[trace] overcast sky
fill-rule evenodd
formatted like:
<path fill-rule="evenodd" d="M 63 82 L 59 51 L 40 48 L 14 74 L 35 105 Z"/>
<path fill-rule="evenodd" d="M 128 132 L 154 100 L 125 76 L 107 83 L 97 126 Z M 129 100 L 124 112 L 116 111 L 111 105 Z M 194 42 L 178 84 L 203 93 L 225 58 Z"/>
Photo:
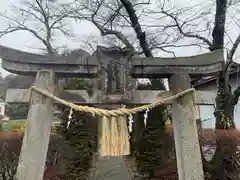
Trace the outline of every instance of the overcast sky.
<path fill-rule="evenodd" d="M 31 52 L 39 52 L 38 48 L 42 48 L 44 47 L 38 39 L 34 38 L 31 34 L 24 32 L 15 32 L 0 39 L 0 45 L 4 45 L 21 50 Z M 100 36 L 99 32 L 94 25 L 88 22 L 82 22 L 81 24 L 71 23 L 71 26 L 77 35 L 77 39 L 73 40 L 68 39 L 61 35 L 57 37 L 55 44 L 60 45 L 66 45 L 69 49 L 80 48 L 78 47 L 86 48 L 82 40 L 89 36 L 93 35 L 96 36 Z M 213 0 L 186 0 L 182 1 L 174 0 L 174 3 L 178 6 L 184 6 L 202 2 L 204 6 L 200 6 L 199 12 L 206 6 L 207 2 L 211 4 Z M 192 55 L 200 53 L 199 50 L 193 47 L 189 48 L 174 49 L 177 56 L 185 56 Z M 0 0 L 0 12 L 3 12 L 9 9 L 12 3 L 13 4 L 17 5 L 18 0 Z M 236 36 L 240 32 L 238 28 L 232 23 L 233 25 L 228 26 L 228 30 L 232 31 L 230 33 L 233 40 L 235 40 Z M 3 19 L 0 19 L 0 30 L 2 30 L 8 26 L 9 22 Z M 159 51 L 158 56 L 169 56 L 165 53 Z M 162 20 L 158 20 L 157 17 L 153 24 L 162 23 Z M 1 69 L 1 71 L 5 76 L 7 72 Z M 232 10 L 228 12 L 235 14 L 236 13 Z M 212 20 L 215 16 L 210 17 Z M 215 11 L 213 9 L 213 14 Z M 148 33 L 153 33 L 149 31 Z M 148 19 L 145 21 L 148 22 Z M 152 6 L 154 7 L 154 3 Z M 229 14 L 230 20 L 231 18 Z"/>
<path fill-rule="evenodd" d="M 11 47 L 17 49 L 29 52 L 35 52 L 39 53 L 39 48 L 43 48 L 44 47 L 39 40 L 34 37 L 29 33 L 21 31 L 22 32 L 15 32 L 11 34 L 5 36 L 0 39 L 0 44 L 3 45 Z M 95 26 L 88 22 L 81 22 L 83 23 L 77 25 L 75 24 L 71 24 L 73 25 L 73 29 L 77 29 L 74 32 L 76 33 L 78 38 L 74 40 L 75 41 L 66 38 L 62 35 L 58 36 L 56 42 L 54 43 L 60 45 L 65 45 L 71 49 L 79 48 L 84 46 L 82 41 L 81 40 L 91 35 L 96 35 L 96 36 L 100 35 L 98 30 L 95 27 Z M 1 0 L 0 3 L 0 12 L 3 12 L 7 10 L 11 5 L 11 3 L 17 3 L 18 0 Z M 7 27 L 9 23 L 9 21 L 0 18 L 0 30 L 1 30 Z M 5 75 L 8 73 L 2 69 L 1 68 L 1 72 Z"/>
<path fill-rule="evenodd" d="M 38 48 L 42 48 L 44 47 L 41 43 L 40 41 L 35 38 L 30 34 L 25 32 L 15 32 L 0 39 L 0 45 L 4 45 L 21 50 L 31 52 L 39 52 Z M 77 35 L 78 38 L 73 41 L 66 38 L 62 35 L 58 36 L 56 41 L 54 42 L 57 44 L 65 45 L 69 48 L 75 48 L 84 47 L 82 40 L 88 36 L 92 35 L 92 34 L 97 36 L 99 35 L 99 31 L 97 30 L 95 26 L 88 22 L 84 22 L 80 24 L 72 24 L 74 31 Z M 1 0 L 0 3 L 0 12 L 4 12 L 10 8 L 11 4 L 17 4 L 19 0 Z M 8 26 L 9 22 L 9 21 L 2 19 L 0 19 L 1 23 L 0 24 L 0 30 L 2 30 Z M 1 71 L 5 76 L 6 74 L 6 70 L 5 72 L 2 68 Z M 187 53 L 180 53 L 184 55 Z"/>

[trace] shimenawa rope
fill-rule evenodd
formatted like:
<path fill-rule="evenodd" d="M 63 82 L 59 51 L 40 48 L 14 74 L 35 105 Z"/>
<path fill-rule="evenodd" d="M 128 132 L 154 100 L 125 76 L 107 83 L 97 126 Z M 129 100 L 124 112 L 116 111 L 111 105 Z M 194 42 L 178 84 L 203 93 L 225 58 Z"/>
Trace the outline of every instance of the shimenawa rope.
<path fill-rule="evenodd" d="M 169 101 L 174 100 L 190 92 L 193 92 L 195 96 L 195 89 L 191 88 L 169 97 L 160 100 L 156 103 L 149 104 L 133 108 L 132 109 L 122 108 L 110 110 L 91 107 L 78 105 L 64 100 L 59 98 L 48 92 L 32 86 L 31 91 L 35 91 L 51 99 L 69 107 L 73 110 L 78 111 L 90 113 L 93 115 L 97 115 L 101 117 L 100 120 L 100 129 L 101 131 L 99 135 L 100 137 L 100 156 L 116 156 L 129 155 L 130 153 L 129 131 L 131 131 L 131 125 L 128 131 L 127 122 L 127 115 L 130 119 L 129 123 L 132 123 L 132 115 L 141 111 L 146 111 L 146 113 L 150 110 L 155 107 L 162 105 Z M 146 114 L 144 120 L 145 122 L 148 114 Z"/>
<path fill-rule="evenodd" d="M 195 89 L 193 88 L 188 89 L 176 94 L 159 100 L 158 102 L 132 108 L 130 109 L 126 108 L 122 108 L 110 110 L 97 108 L 87 106 L 77 105 L 73 103 L 67 101 L 57 97 L 47 91 L 39 89 L 39 88 L 33 86 L 31 87 L 31 91 L 33 90 L 57 102 L 67 106 L 77 111 L 85 112 L 94 114 L 101 116 L 108 116 L 106 117 L 115 116 L 121 116 L 135 114 L 139 112 L 147 110 L 147 109 L 150 110 L 160 105 L 166 104 L 168 102 L 177 99 L 182 96 L 188 93 L 193 92 L 194 94 L 194 99 L 195 97 Z"/>

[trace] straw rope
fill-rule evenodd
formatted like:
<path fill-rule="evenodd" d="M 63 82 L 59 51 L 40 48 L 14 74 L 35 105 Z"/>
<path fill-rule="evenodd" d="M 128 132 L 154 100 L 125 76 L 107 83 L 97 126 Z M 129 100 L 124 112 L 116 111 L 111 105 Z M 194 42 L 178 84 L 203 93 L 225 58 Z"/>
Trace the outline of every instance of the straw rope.
<path fill-rule="evenodd" d="M 132 117 L 132 114 L 138 113 L 138 112 L 147 110 L 148 111 L 153 108 L 164 104 L 169 101 L 174 100 L 188 93 L 193 92 L 195 98 L 195 90 L 192 88 L 166 98 L 160 100 L 156 103 L 149 104 L 129 109 L 125 108 L 122 108 L 110 110 L 91 107 L 78 105 L 67 101 L 57 97 L 50 93 L 44 90 L 42 90 L 36 87 L 32 87 L 30 92 L 35 91 L 51 99 L 69 107 L 74 110 L 84 112 L 91 113 L 95 115 L 101 116 L 100 120 L 100 127 L 101 127 L 99 136 L 100 154 L 102 156 L 115 156 L 130 155 L 130 140 L 129 142 L 130 137 L 127 124 L 127 116 Z"/>
<path fill-rule="evenodd" d="M 194 95 L 194 99 L 195 97 L 195 90 L 194 88 L 190 88 L 174 95 L 159 100 L 158 102 L 140 106 L 133 108 L 130 109 L 126 108 L 122 108 L 110 110 L 98 108 L 91 107 L 87 106 L 77 105 L 73 103 L 67 101 L 57 97 L 47 91 L 39 89 L 39 88 L 32 86 L 31 88 L 31 92 L 33 90 L 57 102 L 67 106 L 77 111 L 91 113 L 94 115 L 104 116 L 108 117 L 113 116 L 115 117 L 120 116 L 135 114 L 142 111 L 149 109 L 149 110 L 173 100 L 177 99 L 182 96 L 186 94 L 192 92 Z"/>

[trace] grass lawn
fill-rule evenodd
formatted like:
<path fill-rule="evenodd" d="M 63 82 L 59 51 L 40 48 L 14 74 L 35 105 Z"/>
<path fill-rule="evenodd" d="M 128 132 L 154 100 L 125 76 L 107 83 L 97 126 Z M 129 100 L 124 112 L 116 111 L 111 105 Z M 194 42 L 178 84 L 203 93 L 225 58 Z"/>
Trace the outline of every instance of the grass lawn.
<path fill-rule="evenodd" d="M 4 122 L 3 125 L 2 130 L 5 131 L 11 131 L 12 130 L 14 126 L 18 125 L 25 124 L 27 120 L 9 120 L 8 122 Z M 57 125 L 61 122 L 58 120 L 54 120 L 53 123 L 53 125 Z"/>

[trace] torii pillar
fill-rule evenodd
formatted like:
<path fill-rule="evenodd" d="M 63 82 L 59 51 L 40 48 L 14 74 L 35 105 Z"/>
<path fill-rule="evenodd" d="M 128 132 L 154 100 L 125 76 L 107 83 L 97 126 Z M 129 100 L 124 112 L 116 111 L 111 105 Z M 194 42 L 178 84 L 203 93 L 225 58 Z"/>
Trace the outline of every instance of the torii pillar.
<path fill-rule="evenodd" d="M 57 88 L 57 77 L 85 77 L 92 78 L 96 76 L 99 69 L 98 64 L 92 56 L 86 52 L 82 51 L 82 53 L 75 57 L 72 56 L 62 57 L 40 55 L 24 52 L 1 46 L 0 47 L 0 56 L 2 59 L 2 67 L 11 73 L 35 76 L 34 86 L 47 91 L 55 95 Z M 54 107 L 54 101 L 36 92 L 32 92 L 31 95 L 30 105 L 28 115 L 28 122 L 27 127 L 25 130 L 17 172 L 16 177 L 17 180 L 42 180 L 44 175 L 45 165 L 48 149 L 53 117 Z"/>
<path fill-rule="evenodd" d="M 223 50 L 216 50 L 216 51 L 195 56 L 171 58 L 133 58 L 132 61 L 133 66 L 132 71 L 132 75 L 137 78 L 168 78 L 170 81 L 170 89 L 173 94 L 176 94 L 188 89 L 191 88 L 191 77 L 198 78 L 205 76 L 217 75 L 218 72 L 222 70 L 224 61 Z M 192 92 L 177 99 L 172 102 L 172 112 L 174 135 L 176 153 L 178 173 L 179 180 L 203 180 L 204 176 L 201 155 L 196 122 L 195 107 L 195 98 Z"/>
<path fill-rule="evenodd" d="M 203 180 L 204 176 L 201 156 L 196 120 L 194 100 L 195 98 L 193 93 L 190 93 L 183 96 L 176 100 L 172 104 L 172 113 L 174 136 L 176 153 L 177 161 L 178 174 L 179 180 Z M 191 88 L 190 79 L 188 74 L 183 75 L 175 74 L 170 79 L 170 88 L 174 94 L 178 93 L 187 89 Z"/>
<path fill-rule="evenodd" d="M 17 169 L 17 173 L 16 176 L 17 180 L 29 180 L 42 179 L 45 167 L 45 163 L 48 150 L 48 147 L 50 136 L 52 124 L 54 108 L 53 104 L 53 100 L 43 96 L 40 94 L 32 91 L 30 106 L 28 114 L 28 121 L 26 129 L 24 135 L 19 162 Z M 54 93 L 55 85 L 55 76 L 53 71 L 42 71 L 38 72 L 35 80 L 34 85 L 39 88 L 49 91 L 50 93 Z"/>

